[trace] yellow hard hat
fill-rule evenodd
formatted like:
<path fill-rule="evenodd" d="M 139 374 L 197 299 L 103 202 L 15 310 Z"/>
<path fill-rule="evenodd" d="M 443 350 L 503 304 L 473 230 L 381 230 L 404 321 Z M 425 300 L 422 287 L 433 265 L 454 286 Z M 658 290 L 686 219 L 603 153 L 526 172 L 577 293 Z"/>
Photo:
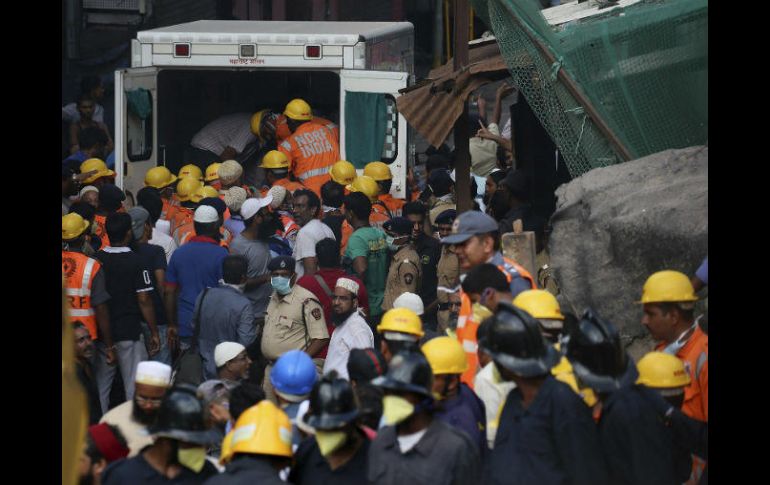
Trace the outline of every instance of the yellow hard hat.
<path fill-rule="evenodd" d="M 232 449 L 232 438 L 234 431 L 234 429 L 227 433 L 222 442 L 219 463 L 223 465 L 227 464 L 231 459 L 233 454 Z"/>
<path fill-rule="evenodd" d="M 289 118 L 295 120 L 305 121 L 310 120 L 313 118 L 310 105 L 302 99 L 297 98 L 290 101 L 287 105 L 283 114 Z"/>
<path fill-rule="evenodd" d="M 286 414 L 269 400 L 264 400 L 244 411 L 238 419 L 234 428 L 231 442 L 233 454 L 242 453 L 292 457 L 292 426 L 290 420 Z"/>
<path fill-rule="evenodd" d="M 179 200 L 185 202 L 191 200 L 195 194 L 204 184 L 199 180 L 200 179 L 187 177 L 180 180 L 176 187 L 176 193 Z"/>
<path fill-rule="evenodd" d="M 355 166 L 351 163 L 344 160 L 339 160 L 331 166 L 328 173 L 333 181 L 344 186 L 351 184 L 357 176 Z"/>
<path fill-rule="evenodd" d="M 201 169 L 197 166 L 193 164 L 189 164 L 182 167 L 179 172 L 178 176 L 181 180 L 181 178 L 194 178 L 203 181 L 203 174 Z"/>
<path fill-rule="evenodd" d="M 104 161 L 98 158 L 90 158 L 81 163 L 80 168 L 80 173 L 85 173 L 93 171 L 98 172 L 82 181 L 84 184 L 88 184 L 102 177 L 110 177 L 115 175 L 114 171 L 108 169 Z"/>
<path fill-rule="evenodd" d="M 288 169 L 289 165 L 287 156 L 283 153 L 277 150 L 271 150 L 265 154 L 259 167 L 267 169 Z"/>
<path fill-rule="evenodd" d="M 251 130 L 253 134 L 261 138 L 260 130 L 262 118 L 269 110 L 268 109 L 264 109 L 257 112 L 251 117 L 250 124 Z"/>
<path fill-rule="evenodd" d="M 537 319 L 551 319 L 564 320 L 564 317 L 560 310 L 559 304 L 555 297 L 548 291 L 539 289 L 533 290 L 526 290 L 518 294 L 513 301 L 513 305 L 524 310 Z"/>
<path fill-rule="evenodd" d="M 77 213 L 70 213 L 62 217 L 62 240 L 68 241 L 76 238 L 85 232 L 89 225 L 89 222 L 85 220 Z"/>
<path fill-rule="evenodd" d="M 468 362 L 463 348 L 457 339 L 446 336 L 434 338 L 427 342 L 421 349 L 429 363 L 434 375 L 445 374 L 463 374 L 468 368 Z"/>
<path fill-rule="evenodd" d="M 209 182 L 214 181 L 220 179 L 217 172 L 219 167 L 222 163 L 216 162 L 209 164 L 206 169 L 205 174 L 205 182 Z"/>
<path fill-rule="evenodd" d="M 355 178 L 355 179 L 351 184 L 345 187 L 351 192 L 360 192 L 367 196 L 372 202 L 377 200 L 379 193 L 379 187 L 376 181 L 372 178 L 366 175 L 362 175 Z"/>
<path fill-rule="evenodd" d="M 689 278 L 681 272 L 669 270 L 665 270 L 654 273 L 650 276 L 644 284 L 642 296 L 640 303 L 644 304 L 648 303 L 669 302 L 696 302 L 698 298 L 695 294 L 694 289 Z"/>
<path fill-rule="evenodd" d="M 380 334 L 387 331 L 397 332 L 414 335 L 421 338 L 424 334 L 421 321 L 418 315 L 411 310 L 406 308 L 394 308 L 386 312 L 383 316 L 380 323 L 376 329 Z"/>
<path fill-rule="evenodd" d="M 689 386 L 691 380 L 682 360 L 673 355 L 662 352 L 649 352 L 637 362 L 637 368 L 639 376 L 635 384 L 639 384 L 654 388 L 677 388 Z"/>
<path fill-rule="evenodd" d="M 392 179 L 392 175 L 388 165 L 380 161 L 375 161 L 367 164 L 364 169 L 363 174 L 372 178 L 376 181 L 383 181 Z"/>
<path fill-rule="evenodd" d="M 207 197 L 219 197 L 219 191 L 213 187 L 208 185 L 202 186 L 191 195 L 191 201 L 198 203 L 203 199 Z"/>
<path fill-rule="evenodd" d="M 158 189 L 162 189 L 170 185 L 176 181 L 177 177 L 164 166 L 159 166 L 150 169 L 147 172 L 144 180 L 145 186 L 153 187 Z"/>

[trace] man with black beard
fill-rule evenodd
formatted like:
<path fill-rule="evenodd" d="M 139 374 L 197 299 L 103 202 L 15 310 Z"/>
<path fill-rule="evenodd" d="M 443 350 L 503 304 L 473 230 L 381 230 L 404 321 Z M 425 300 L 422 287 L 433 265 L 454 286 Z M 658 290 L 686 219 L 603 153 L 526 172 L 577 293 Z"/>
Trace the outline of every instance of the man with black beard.
<path fill-rule="evenodd" d="M 126 402 L 114 408 L 104 415 L 100 422 L 116 426 L 125 437 L 130 451 L 129 457 L 136 455 L 145 447 L 153 443 L 152 439 L 147 433 L 147 427 L 153 423 L 171 381 L 171 366 L 155 361 L 143 361 L 138 364 L 135 379 L 135 390 L 133 399 Z"/>
<path fill-rule="evenodd" d="M 358 298 L 359 284 L 348 278 L 338 278 L 332 296 L 332 308 L 331 319 L 335 328 L 329 344 L 329 349 L 323 370 L 324 375 L 328 374 L 331 370 L 335 370 L 341 378 L 348 379 L 347 363 L 351 349 L 359 348 L 363 349 L 374 347 L 373 333 L 365 320 L 358 311 Z"/>
<path fill-rule="evenodd" d="M 247 277 L 242 293 L 251 301 L 257 332 L 256 344 L 249 347 L 249 355 L 254 359 L 259 353 L 259 337 L 264 321 L 265 313 L 272 290 L 270 283 L 270 273 L 267 268 L 271 255 L 269 245 L 270 237 L 276 233 L 281 228 L 275 213 L 270 210 L 272 195 L 268 193 L 265 198 L 249 198 L 242 204 L 240 212 L 244 222 L 245 229 L 233 239 L 230 245 L 230 254 L 235 255 L 243 255 L 248 262 Z"/>

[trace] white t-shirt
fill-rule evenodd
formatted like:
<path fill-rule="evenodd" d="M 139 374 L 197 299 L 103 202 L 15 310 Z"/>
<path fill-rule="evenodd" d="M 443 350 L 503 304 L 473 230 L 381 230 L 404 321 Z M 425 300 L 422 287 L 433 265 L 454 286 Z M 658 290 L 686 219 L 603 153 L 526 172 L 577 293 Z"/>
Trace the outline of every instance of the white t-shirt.
<path fill-rule="evenodd" d="M 474 382 L 474 391 L 484 404 L 485 406 L 487 424 L 486 428 L 489 447 L 493 448 L 498 425 L 499 414 L 508 394 L 516 387 L 515 383 L 511 382 L 502 381 L 494 366 L 494 362 L 489 362 L 476 376 Z"/>
<path fill-rule="evenodd" d="M 304 275 L 304 268 L 300 260 L 309 257 L 316 257 L 316 252 L 315 247 L 317 242 L 327 238 L 336 239 L 333 232 L 328 226 L 317 219 L 313 219 L 304 226 L 298 232 L 293 252 L 293 256 L 296 262 L 296 272 L 299 278 Z"/>
<path fill-rule="evenodd" d="M 328 349 L 327 355 L 323 369 L 323 374 L 327 374 L 330 370 L 336 370 L 340 377 L 347 380 L 349 377 L 347 369 L 347 365 L 350 352 L 353 349 L 374 348 L 373 333 L 369 326 L 359 313 L 355 312 L 340 326 L 336 328 L 332 334 Z"/>
<path fill-rule="evenodd" d="M 410 435 L 398 436 L 397 439 L 401 453 L 404 454 L 406 453 L 414 447 L 426 433 L 428 428 L 426 428 Z"/>
<path fill-rule="evenodd" d="M 148 242 L 162 247 L 166 255 L 167 263 L 170 261 L 171 256 L 178 246 L 176 242 L 168 235 L 164 233 L 153 228 L 152 237 Z"/>

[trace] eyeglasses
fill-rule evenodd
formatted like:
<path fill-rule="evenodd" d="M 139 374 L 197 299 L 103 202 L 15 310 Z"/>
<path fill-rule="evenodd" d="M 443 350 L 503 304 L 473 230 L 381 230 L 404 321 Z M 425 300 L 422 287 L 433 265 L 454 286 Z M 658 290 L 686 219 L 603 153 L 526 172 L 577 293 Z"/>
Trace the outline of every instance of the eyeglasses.
<path fill-rule="evenodd" d="M 446 310 L 450 309 L 455 308 L 459 309 L 461 306 L 461 302 L 449 302 L 445 303 L 440 303 L 438 306 L 439 310 Z"/>
<path fill-rule="evenodd" d="M 149 405 L 156 406 L 160 406 L 162 402 L 162 398 L 146 398 L 140 395 L 136 394 L 135 395 L 135 400 L 137 404 Z"/>

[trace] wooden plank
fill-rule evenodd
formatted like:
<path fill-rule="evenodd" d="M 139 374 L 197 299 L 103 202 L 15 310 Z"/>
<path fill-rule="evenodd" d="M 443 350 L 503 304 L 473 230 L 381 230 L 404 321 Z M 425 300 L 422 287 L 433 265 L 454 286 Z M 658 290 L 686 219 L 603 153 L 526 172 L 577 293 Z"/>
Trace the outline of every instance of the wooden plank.
<path fill-rule="evenodd" d="M 535 237 L 535 233 L 531 231 L 525 231 L 518 233 L 513 232 L 503 234 L 501 240 L 502 252 L 505 257 L 512 259 L 522 266 L 535 278 L 537 277 L 536 252 Z"/>
<path fill-rule="evenodd" d="M 575 7 L 574 9 L 561 12 L 557 12 L 548 16 L 544 15 L 550 25 L 560 25 L 571 21 L 578 20 L 601 14 L 606 13 L 618 8 L 622 8 L 637 3 L 642 0 L 620 0 L 616 5 L 602 9 L 594 0 L 577 5 L 586 7 L 579 8 Z M 551 10 L 561 7 L 555 7 Z"/>

